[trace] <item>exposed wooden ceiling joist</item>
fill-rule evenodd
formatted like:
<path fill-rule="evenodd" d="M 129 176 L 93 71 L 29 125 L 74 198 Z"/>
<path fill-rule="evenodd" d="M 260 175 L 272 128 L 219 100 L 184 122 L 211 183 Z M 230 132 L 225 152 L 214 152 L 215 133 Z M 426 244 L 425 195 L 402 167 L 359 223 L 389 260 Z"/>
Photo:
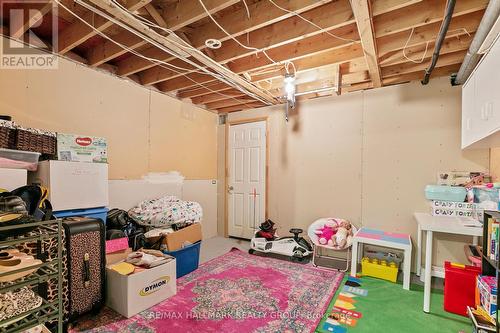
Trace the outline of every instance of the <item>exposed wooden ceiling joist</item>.
<path fill-rule="evenodd" d="M 351 4 L 356 21 L 363 48 L 363 50 L 372 82 L 375 87 L 380 87 L 382 83 L 381 82 L 380 69 L 378 63 L 377 48 L 375 40 L 375 35 L 372 20 L 372 15 L 369 0 L 351 0 Z"/>
<path fill-rule="evenodd" d="M 160 13 L 150 4 L 145 6 L 149 13 L 153 12 L 152 16 L 159 24 L 162 19 L 166 28 L 175 31 L 184 27 L 207 15 L 197 0 L 182 1 L 182 9 L 185 5 L 190 10 L 178 10 L 174 7 L 170 6 L 166 9 L 161 17 L 157 17 Z M 87 57 L 91 65 L 96 66 L 127 53 L 122 47 L 111 41 L 107 40 L 89 50 Z M 148 43 L 134 34 L 127 31 L 124 31 L 112 38 L 129 49 L 136 49 Z M 206 3 L 209 12 L 214 13 L 230 6 L 239 1 L 237 0 L 211 0 Z M 126 71 L 121 67 L 126 67 L 129 61 L 122 65 L 119 64 L 118 75 L 132 75 L 140 70 L 130 70 Z M 153 54 L 145 55 L 156 60 L 158 53 L 165 57 L 165 53 L 157 48 L 151 47 L 155 52 L 149 51 Z M 143 60 L 154 66 L 152 63 L 137 56 L 138 61 Z M 180 8 L 180 2 L 175 5 Z M 169 54 L 167 59 L 173 59 Z"/>
<path fill-rule="evenodd" d="M 232 84 L 237 85 L 242 89 L 245 89 L 248 93 L 256 96 L 263 101 L 270 104 L 276 103 L 276 99 L 271 95 L 242 78 L 206 56 L 197 50 L 186 49 L 182 49 L 182 51 L 188 54 L 209 69 L 215 71 L 222 79 L 226 80 Z M 162 36 L 150 28 L 139 21 L 134 19 L 128 14 L 121 11 L 115 7 L 110 5 L 106 0 L 90 0 L 94 5 L 98 6 L 109 13 L 113 15 L 119 20 L 137 31 L 142 33 L 144 37 L 149 39 L 151 43 L 155 43 L 159 47 L 163 47 L 169 50 L 173 50 L 177 52 L 179 42 L 174 39 L 171 35 L 167 36 Z"/>
<path fill-rule="evenodd" d="M 51 0 L 48 0 L 48 2 L 44 4 L 36 3 L 35 6 L 31 6 L 26 10 L 21 11 L 25 15 L 11 15 L 10 28 L 10 36 L 13 38 L 18 39 L 22 37 L 29 29 L 37 24 L 43 17 L 45 15 L 51 11 L 54 5 Z"/>
<path fill-rule="evenodd" d="M 102 17 L 91 12 L 87 12 L 87 14 L 83 17 L 84 21 L 91 25 L 94 29 L 79 20 L 75 21 L 72 25 L 66 28 L 61 32 L 59 33 L 58 40 L 58 53 L 63 54 L 78 46 L 90 38 L 98 34 L 96 30 L 103 31 L 112 26 L 112 22 Z M 127 9 L 133 12 L 146 5 L 153 0 L 128 0 L 126 6 Z"/>
<path fill-rule="evenodd" d="M 376 38 L 404 31 L 410 28 L 415 28 L 433 23 L 440 22 L 443 18 L 444 12 L 446 5 L 446 1 L 427 0 L 423 0 L 411 6 L 407 6 L 396 11 L 389 12 L 378 16 L 372 20 L 376 29 Z M 456 5 L 454 8 L 453 17 L 464 15 L 484 9 L 488 5 L 488 0 L 468 0 L 466 1 L 457 1 Z"/>

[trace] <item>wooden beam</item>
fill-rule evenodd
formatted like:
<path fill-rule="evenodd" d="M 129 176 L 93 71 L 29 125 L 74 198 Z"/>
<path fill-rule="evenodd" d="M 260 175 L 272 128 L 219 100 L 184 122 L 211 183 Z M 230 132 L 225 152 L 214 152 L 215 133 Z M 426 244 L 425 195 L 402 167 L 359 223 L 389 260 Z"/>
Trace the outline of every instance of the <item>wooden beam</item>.
<path fill-rule="evenodd" d="M 20 15 L 12 15 L 10 25 L 10 36 L 15 39 L 19 39 L 31 28 L 37 25 L 37 23 L 41 21 L 45 15 L 51 11 L 54 5 L 51 0 L 50 0 L 45 4 L 41 4 L 43 5 L 33 3 L 25 8 L 23 8 Z"/>
<path fill-rule="evenodd" d="M 268 1 L 259 1 L 252 4 L 249 3 L 250 19 L 248 19 L 246 9 L 242 5 L 240 9 L 218 18 L 217 21 L 225 30 L 235 37 L 285 19 L 294 15 L 278 8 Z M 214 38 L 223 41 L 230 39 L 225 33 L 210 20 L 206 23 L 196 28 L 195 33 L 191 34 L 190 37 L 195 47 L 203 45 L 205 41 L 210 38 Z M 332 0 L 272 0 L 277 4 L 285 9 L 299 13 L 303 13 L 327 3 Z"/>
<path fill-rule="evenodd" d="M 403 49 L 408 40 L 407 47 L 424 44 L 428 41 L 434 41 L 439 31 L 441 23 L 438 22 L 415 28 L 414 29 L 412 37 L 408 42 L 412 29 L 410 29 L 393 34 L 381 37 L 377 39 L 378 54 L 381 58 L 391 51 Z M 470 33 L 475 32 L 483 15 L 483 11 L 479 11 L 452 18 L 446 37 L 462 35 L 467 32 Z"/>
<path fill-rule="evenodd" d="M 244 98 L 238 97 L 240 98 L 231 98 L 223 100 L 213 102 L 205 104 L 206 108 L 213 110 L 231 106 L 240 105 L 244 103 L 246 104 L 250 104 L 256 102 L 255 100 L 247 97 L 248 98 Z"/>
<path fill-rule="evenodd" d="M 200 7 L 198 0 L 191 0 L 182 2 L 182 8 L 191 8 L 187 10 L 176 11 L 174 7 L 168 6 L 169 10 L 165 10 L 163 16 L 157 17 L 158 11 L 150 4 L 146 5 L 146 9 L 160 25 L 164 24 L 171 30 L 178 30 L 192 23 L 200 18 Z M 91 49 L 87 55 L 90 64 L 96 66 L 128 52 L 121 47 L 110 41 L 105 41 Z M 118 69 L 117 74 L 121 76 L 127 76 L 148 68 L 156 66 L 155 64 L 138 56 L 132 55 L 129 58 L 122 61 L 118 64 Z M 125 31 L 112 38 L 129 48 L 134 49 L 147 44 L 148 43 L 130 32 Z M 143 53 L 146 57 L 163 61 L 168 61 L 174 59 L 171 55 L 164 52 L 153 46 L 152 46 Z M 238 1 L 232 0 L 212 0 L 205 5 L 213 12 L 226 8 Z M 199 7 L 197 11 L 191 10 L 197 2 Z M 181 2 L 177 2 L 175 6 L 179 6 Z"/>
<path fill-rule="evenodd" d="M 180 98 L 190 98 L 198 96 L 200 96 L 208 94 L 215 92 L 222 92 L 234 88 L 224 83 L 219 82 L 215 82 L 215 83 L 204 85 L 208 88 L 203 87 L 199 88 L 193 88 L 180 91 L 176 94 Z"/>
<path fill-rule="evenodd" d="M 149 14 L 158 25 L 164 28 L 167 28 L 168 25 L 163 17 L 154 6 L 150 3 L 151 4 L 148 4 L 144 7 Z"/>
<path fill-rule="evenodd" d="M 268 56 L 277 62 L 281 62 L 291 60 L 310 55 L 323 52 L 350 44 L 351 42 L 340 39 L 336 39 L 324 33 L 299 41 L 271 49 L 267 51 Z M 271 67 L 275 65 L 265 56 L 261 54 L 248 56 L 234 61 L 228 64 L 229 67 L 233 72 L 240 73 L 257 68 Z M 174 77 L 169 70 L 161 67 L 155 67 L 155 68 L 144 71 L 142 76 L 144 84 L 154 84 Z M 356 25 L 352 24 L 335 30 L 338 35 L 346 39 L 357 39 Z"/>
<path fill-rule="evenodd" d="M 235 37 L 278 21 L 291 15 L 280 10 L 276 10 L 277 8 L 268 1 L 255 4 L 249 6 L 251 12 L 261 13 L 261 10 L 267 9 L 268 11 L 264 11 L 265 15 L 257 15 L 252 20 L 248 20 L 245 8 L 216 19 L 224 27 L 228 26 Z M 210 20 L 202 26 L 196 28 L 195 33 L 188 35 L 194 47 L 200 49 L 204 47 L 206 38 L 215 38 L 224 42 L 230 39 Z M 132 56 L 118 64 L 118 74 L 125 76 L 154 67 L 155 64 L 136 56 Z M 332 0 L 313 1 L 313 0 L 291 0 L 290 7 L 300 13 L 319 6 Z M 143 52 L 149 57 L 167 62 L 173 60 L 172 56 L 152 46 Z M 231 25 L 235 17 L 241 17 L 237 24 Z M 252 38 L 252 40 L 258 40 L 263 36 L 260 34 Z M 209 8 L 207 0 L 203 0 L 205 5 Z M 200 37 L 199 34 L 206 34 L 206 37 Z M 159 74 L 151 74 L 151 76 L 159 76 Z M 279 0 L 278 4 L 285 1 Z M 184 2 L 179 8 L 183 8 Z M 248 55 L 248 52 L 243 53 Z M 199 3 L 198 0 L 194 0 Z"/>
<path fill-rule="evenodd" d="M 374 0 L 376 1 L 372 1 L 372 10 L 373 16 L 375 16 L 383 14 L 387 12 L 393 11 L 407 6 L 421 2 L 423 0 Z"/>
<path fill-rule="evenodd" d="M 321 31 L 309 23 L 295 16 L 289 18 L 247 33 L 236 38 L 245 45 L 250 41 L 252 47 L 263 49 L 269 49 L 316 35 L 321 33 Z M 303 17 L 313 21 L 327 31 L 354 23 L 351 6 L 348 0 L 338 0 L 310 10 L 302 14 Z M 213 51 L 215 60 L 222 63 L 226 63 L 233 60 L 247 56 L 255 52 L 244 48 L 236 42 L 230 39 L 223 42 L 222 48 Z M 161 77 L 161 69 L 156 67 L 149 62 L 136 57 L 132 57 L 119 64 L 119 71 L 122 75 L 126 75 L 151 68 L 151 72 L 143 74 L 147 77 Z M 377 6 L 380 14 L 415 2 L 406 0 L 393 0 Z M 154 48 L 152 51 L 147 50 L 149 57 L 156 58 L 160 58 L 164 61 L 168 61 L 173 58 Z M 194 44 L 195 47 L 200 48 L 204 47 L 204 41 L 198 45 Z M 146 77 L 145 81 L 149 81 Z"/>
<path fill-rule="evenodd" d="M 405 54 L 403 54 L 403 50 L 398 50 L 382 60 L 379 60 L 380 66 L 386 66 L 404 63 L 410 61 L 406 58 L 409 58 L 417 62 L 421 61 L 421 59 L 426 59 L 432 56 L 432 51 L 434 46 L 434 42 L 430 42 L 428 46 L 424 45 L 420 45 L 409 47 L 405 50 Z M 471 42 L 474 36 L 474 32 L 470 36 L 465 34 L 460 36 L 449 37 L 445 39 L 439 54 L 446 54 L 468 49 Z"/>
<path fill-rule="evenodd" d="M 228 96 L 235 97 L 247 96 L 245 94 L 240 91 L 236 89 L 229 89 L 231 90 L 226 90 L 220 93 L 212 93 L 201 96 L 192 97 L 191 100 L 193 104 L 204 104 L 213 102 L 223 100 L 228 98 Z"/>
<path fill-rule="evenodd" d="M 256 108 L 266 106 L 262 103 L 256 102 L 252 103 L 248 103 L 240 105 L 233 106 L 217 109 L 218 113 L 226 113 L 240 111 L 242 110 Z"/>
<path fill-rule="evenodd" d="M 122 55 L 127 53 L 128 51 L 121 46 L 111 41 L 107 40 L 92 48 L 87 51 L 86 57 L 88 60 L 90 66 L 98 66 L 104 63 Z M 145 40 L 127 31 L 123 31 L 117 35 L 112 37 L 112 39 L 127 48 L 131 49 L 135 49 L 147 44 Z"/>
<path fill-rule="evenodd" d="M 86 24 L 82 22 L 79 19 L 59 33 L 58 40 L 58 53 L 64 54 L 94 36 L 98 34 L 95 30 L 91 28 Z M 83 17 L 83 20 L 92 26 L 98 31 L 103 31 L 113 25 L 112 22 L 98 15 L 88 11 Z M 151 0 L 129 0 L 127 3 L 127 9 L 131 11 L 135 11 L 151 2 Z"/>
<path fill-rule="evenodd" d="M 377 48 L 376 46 L 370 4 L 369 0 L 352 0 L 351 3 L 354 15 L 356 19 L 357 25 L 363 48 L 371 79 L 375 87 L 379 87 L 382 85 L 379 65 L 378 64 Z"/>
<path fill-rule="evenodd" d="M 321 33 L 322 31 L 316 27 L 296 16 L 293 16 L 289 18 L 261 28 L 235 38 L 241 43 L 245 45 L 250 45 L 255 48 L 264 50 L 304 39 Z M 332 2 L 303 13 L 302 16 L 328 31 L 354 23 L 352 11 L 348 0 L 341 0 Z M 215 55 L 215 59 L 220 62 L 227 62 L 255 53 L 255 51 L 246 49 L 240 46 L 236 41 L 229 39 L 223 43 L 222 47 L 213 51 Z"/>
<path fill-rule="evenodd" d="M 183 49 L 182 51 L 200 63 L 211 71 L 215 72 L 232 85 L 240 87 L 245 90 L 250 94 L 254 95 L 266 102 L 274 105 L 276 101 L 274 97 L 256 86 L 250 82 L 237 75 L 208 57 L 201 52 L 195 49 Z M 159 34 L 155 31 L 129 15 L 125 14 L 105 0 L 89 0 L 93 3 L 113 15 L 119 20 L 142 34 L 146 38 L 158 45 L 158 47 L 170 50 L 174 50 L 178 49 L 179 38 L 171 35 L 165 36 Z"/>
<path fill-rule="evenodd" d="M 441 22 L 443 18 L 443 14 L 446 6 L 446 1 L 424 0 L 414 5 L 405 7 L 398 10 L 386 13 L 378 16 L 373 19 L 373 23 L 375 28 L 377 38 L 406 30 L 410 28 L 415 28 L 437 22 Z M 465 1 L 457 1 L 453 13 L 453 17 L 464 15 L 484 9 L 488 5 L 488 0 L 469 0 Z"/>
<path fill-rule="evenodd" d="M 173 5 L 167 6 L 163 12 L 163 16 L 167 26 L 172 30 L 177 30 L 181 28 L 204 18 L 208 15 L 200 4 L 198 0 L 183 0 L 181 1 L 176 1 Z M 239 0 L 203 0 L 204 5 L 205 5 L 210 13 L 213 14 L 239 2 Z"/>
<path fill-rule="evenodd" d="M 362 49 L 359 43 L 356 43 L 326 52 L 320 53 L 315 61 L 321 61 L 326 64 L 332 64 L 345 62 L 358 57 L 362 54 Z M 180 77 L 168 80 L 160 83 L 163 91 L 170 91 L 192 87 L 196 85 L 192 80 L 198 82 L 202 83 L 211 81 L 206 77 L 190 75 L 191 81 L 185 77 Z M 245 64 L 238 62 L 238 66 L 237 71 L 240 72 L 254 68 L 252 63 Z M 297 68 L 297 64 L 298 62 L 300 67 L 300 61 L 293 61 Z M 263 67 L 269 66 L 268 64 Z M 234 71 L 234 68 L 230 68 Z"/>
<path fill-rule="evenodd" d="M 422 71 L 422 78 L 423 76 L 423 71 L 427 68 L 429 61 L 424 61 L 423 63 L 417 64 L 409 62 L 385 67 L 382 67 L 382 76 L 385 78 L 391 76 L 395 76 L 399 75 L 418 71 Z M 457 64 L 462 62 L 464 57 L 466 53 L 466 49 L 462 51 L 454 52 L 455 53 L 444 54 L 439 57 L 437 64 L 438 67 L 440 67 Z"/>
<path fill-rule="evenodd" d="M 336 59 L 331 57 L 335 57 L 334 50 L 321 54 L 304 58 L 294 61 L 294 64 L 298 73 L 314 70 L 320 70 L 331 66 L 337 63 L 341 63 L 344 72 L 347 73 L 359 71 L 368 69 L 363 54 L 361 47 L 359 47 L 353 52 L 357 52 L 358 57 L 344 61 L 339 61 L 332 63 L 331 59 Z M 284 68 L 277 68 L 275 71 L 267 70 L 262 73 L 258 72 L 250 73 L 252 77 L 252 82 L 258 82 L 267 80 L 278 77 L 282 78 L 286 72 L 285 72 Z"/>
<path fill-rule="evenodd" d="M 418 70 L 420 71 L 412 72 L 400 75 L 388 77 L 383 79 L 385 85 L 391 85 L 404 83 L 417 80 L 422 80 L 424 74 L 423 70 Z M 432 73 L 431 78 L 435 78 L 438 77 L 451 75 L 453 73 L 457 73 L 459 69 L 461 64 L 457 63 L 458 64 L 454 64 L 441 67 L 436 67 Z"/>

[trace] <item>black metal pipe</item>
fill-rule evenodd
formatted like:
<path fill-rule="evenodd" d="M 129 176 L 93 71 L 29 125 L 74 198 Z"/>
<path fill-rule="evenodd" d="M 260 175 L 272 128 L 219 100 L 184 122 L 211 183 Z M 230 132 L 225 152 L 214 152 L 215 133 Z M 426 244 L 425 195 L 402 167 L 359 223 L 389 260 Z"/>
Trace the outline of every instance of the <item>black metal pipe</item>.
<path fill-rule="evenodd" d="M 426 85 L 429 81 L 430 76 L 437 63 L 442 45 L 449 27 L 452 17 L 456 1 L 457 0 L 448 0 L 443 21 L 436 41 L 432 58 L 430 66 L 425 70 L 425 74 L 423 80 L 421 81 L 422 85 Z"/>

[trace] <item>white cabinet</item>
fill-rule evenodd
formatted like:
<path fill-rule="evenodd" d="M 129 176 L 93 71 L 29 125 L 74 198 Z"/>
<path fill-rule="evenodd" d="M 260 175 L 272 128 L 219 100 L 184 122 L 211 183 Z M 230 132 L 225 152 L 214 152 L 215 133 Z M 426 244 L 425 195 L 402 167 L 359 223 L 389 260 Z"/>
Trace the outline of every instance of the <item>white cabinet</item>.
<path fill-rule="evenodd" d="M 43 185 L 49 189 L 49 199 L 55 211 L 104 207 L 108 206 L 108 165 L 104 163 L 93 163 L 60 161 L 44 161 L 39 163 L 37 173 L 30 173 L 30 183 Z"/>
<path fill-rule="evenodd" d="M 497 40 L 488 53 L 483 58 L 462 88 L 462 148 L 483 148 L 496 147 L 500 146 L 500 42 L 497 38 Z"/>

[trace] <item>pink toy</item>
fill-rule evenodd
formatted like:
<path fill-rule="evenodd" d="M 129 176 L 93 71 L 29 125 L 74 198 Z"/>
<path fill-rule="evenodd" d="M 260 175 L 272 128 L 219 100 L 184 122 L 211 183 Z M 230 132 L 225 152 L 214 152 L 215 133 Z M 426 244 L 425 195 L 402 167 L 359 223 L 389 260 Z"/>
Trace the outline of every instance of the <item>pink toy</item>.
<path fill-rule="evenodd" d="M 320 244 L 325 245 L 334 246 L 332 238 L 336 235 L 336 231 L 333 226 L 325 225 L 321 228 L 316 230 L 314 234 L 318 235 L 318 240 Z"/>

